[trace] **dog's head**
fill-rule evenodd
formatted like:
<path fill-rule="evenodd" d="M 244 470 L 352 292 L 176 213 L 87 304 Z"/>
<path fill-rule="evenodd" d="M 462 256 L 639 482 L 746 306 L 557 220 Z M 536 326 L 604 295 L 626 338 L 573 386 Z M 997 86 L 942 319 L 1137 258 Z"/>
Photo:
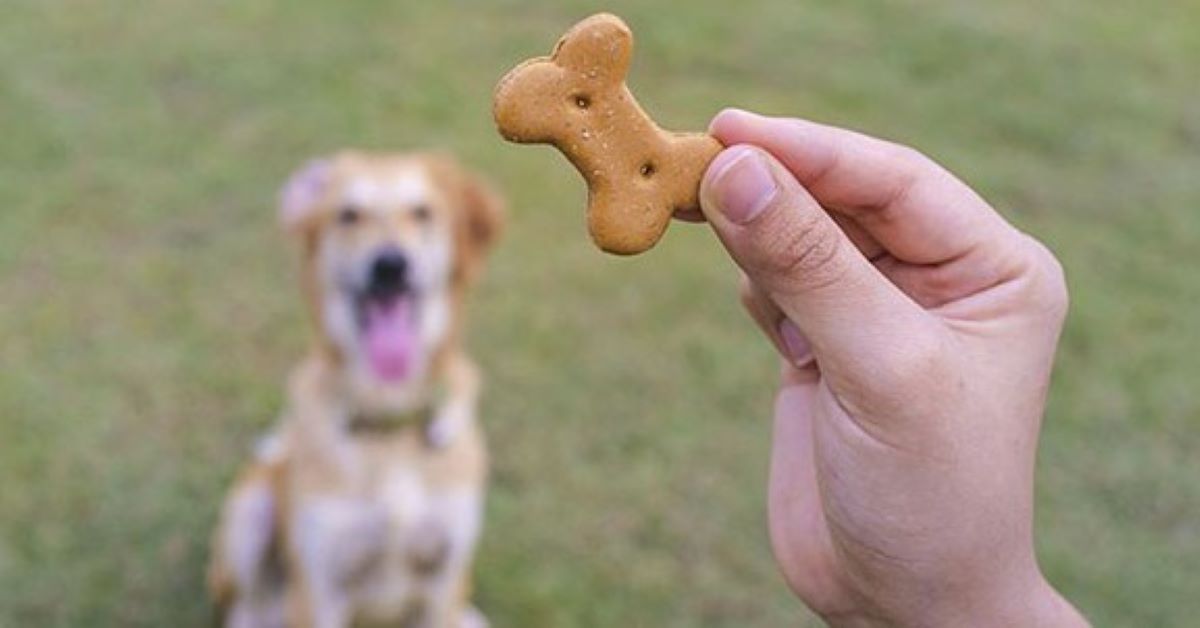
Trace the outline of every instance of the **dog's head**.
<path fill-rule="evenodd" d="M 462 294 L 477 276 L 502 223 L 502 202 L 486 183 L 445 154 L 384 155 L 346 152 L 310 162 L 291 176 L 281 192 L 280 217 L 284 227 L 301 241 L 306 291 L 326 347 L 337 353 L 357 384 L 374 389 L 409 388 L 423 381 L 436 354 L 455 339 Z"/>

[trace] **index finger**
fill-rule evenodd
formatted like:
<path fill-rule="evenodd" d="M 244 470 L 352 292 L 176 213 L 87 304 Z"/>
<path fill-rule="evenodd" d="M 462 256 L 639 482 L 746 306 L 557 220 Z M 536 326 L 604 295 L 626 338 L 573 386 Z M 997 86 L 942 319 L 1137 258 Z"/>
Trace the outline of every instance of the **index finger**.
<path fill-rule="evenodd" d="M 757 145 L 776 156 L 825 209 L 846 215 L 859 224 L 895 257 L 913 264 L 935 264 L 958 258 L 997 237 L 1016 233 L 1014 229 L 968 186 L 930 159 L 910 148 L 843 129 L 792 118 L 771 118 L 732 108 L 719 113 L 710 124 L 710 133 L 727 146 L 740 143 Z"/>

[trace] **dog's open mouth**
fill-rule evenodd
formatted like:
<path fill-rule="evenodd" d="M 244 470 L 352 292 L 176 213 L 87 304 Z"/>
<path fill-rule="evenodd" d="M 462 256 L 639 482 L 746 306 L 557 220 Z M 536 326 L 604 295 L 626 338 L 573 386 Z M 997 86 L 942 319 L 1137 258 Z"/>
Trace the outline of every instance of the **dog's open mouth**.
<path fill-rule="evenodd" d="M 368 293 L 359 300 L 361 339 L 366 360 L 374 376 L 383 382 L 393 383 L 406 379 L 413 370 L 419 349 L 417 298 L 410 290 L 397 293 Z"/>

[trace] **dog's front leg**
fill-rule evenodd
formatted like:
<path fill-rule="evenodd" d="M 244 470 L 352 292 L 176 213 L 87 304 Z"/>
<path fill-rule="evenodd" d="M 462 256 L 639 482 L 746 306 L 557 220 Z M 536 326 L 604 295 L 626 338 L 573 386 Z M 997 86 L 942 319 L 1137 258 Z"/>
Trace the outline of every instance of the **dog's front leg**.
<path fill-rule="evenodd" d="M 480 380 L 477 368 L 466 356 L 457 356 L 451 363 L 447 376 L 448 395 L 426 427 L 426 437 L 429 444 L 436 449 L 448 447 L 475 418 L 480 388 Z"/>
<path fill-rule="evenodd" d="M 424 620 L 421 626 L 425 628 L 489 628 L 490 624 L 486 617 L 470 603 L 471 585 L 470 587 L 469 565 L 451 566 L 451 570 L 442 577 L 441 582 L 435 583 Z"/>
<path fill-rule="evenodd" d="M 453 399 L 442 406 L 426 427 L 426 436 L 428 444 L 435 449 L 443 449 L 452 444 L 469 422 L 473 412 L 473 400 L 467 400 Z"/>
<path fill-rule="evenodd" d="M 377 556 L 386 536 L 386 518 L 382 510 L 359 500 L 325 497 L 310 497 L 303 500 L 294 511 L 289 542 L 293 578 L 289 585 L 289 608 L 293 626 L 304 628 L 344 628 L 350 625 L 353 613 L 350 584 L 370 568 L 373 557 Z"/>
<path fill-rule="evenodd" d="M 488 624 L 485 617 L 470 605 L 471 585 L 471 566 L 482 522 L 483 510 L 483 498 L 482 487 L 473 487 L 445 492 L 432 498 L 431 509 L 439 514 L 441 528 L 449 532 L 449 550 L 441 567 L 429 576 L 427 592 L 428 615 L 429 621 L 424 625 L 433 628 L 486 628 Z"/>
<path fill-rule="evenodd" d="M 326 567 L 327 562 L 319 554 L 324 551 L 310 545 L 292 549 L 293 559 L 289 562 L 294 566 L 287 585 L 288 626 L 294 628 L 347 628 L 351 621 L 349 604 L 345 592 L 339 590 Z"/>
<path fill-rule="evenodd" d="M 288 611 L 289 619 L 288 626 L 295 628 L 347 628 L 350 624 L 349 606 L 345 598 L 327 594 L 322 587 L 303 577 L 298 577 L 288 586 Z"/>

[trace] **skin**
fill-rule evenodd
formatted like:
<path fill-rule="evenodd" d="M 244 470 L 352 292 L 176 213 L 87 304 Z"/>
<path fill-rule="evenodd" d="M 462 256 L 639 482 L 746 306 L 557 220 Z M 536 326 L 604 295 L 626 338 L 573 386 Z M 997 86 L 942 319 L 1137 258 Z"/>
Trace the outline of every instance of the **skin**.
<path fill-rule="evenodd" d="M 704 216 L 743 273 L 743 302 L 784 359 L 775 415 L 769 486 L 769 524 L 774 554 L 790 587 L 809 606 L 834 626 L 1087 626 L 1086 620 L 1045 581 L 1035 558 L 1032 529 L 1034 461 L 1051 367 L 1068 300 L 1062 268 L 1046 247 L 1009 224 L 963 182 L 915 150 L 851 132 L 796 119 L 769 118 L 729 109 L 715 117 L 709 131 L 727 147 L 710 166 L 700 189 Z"/>

